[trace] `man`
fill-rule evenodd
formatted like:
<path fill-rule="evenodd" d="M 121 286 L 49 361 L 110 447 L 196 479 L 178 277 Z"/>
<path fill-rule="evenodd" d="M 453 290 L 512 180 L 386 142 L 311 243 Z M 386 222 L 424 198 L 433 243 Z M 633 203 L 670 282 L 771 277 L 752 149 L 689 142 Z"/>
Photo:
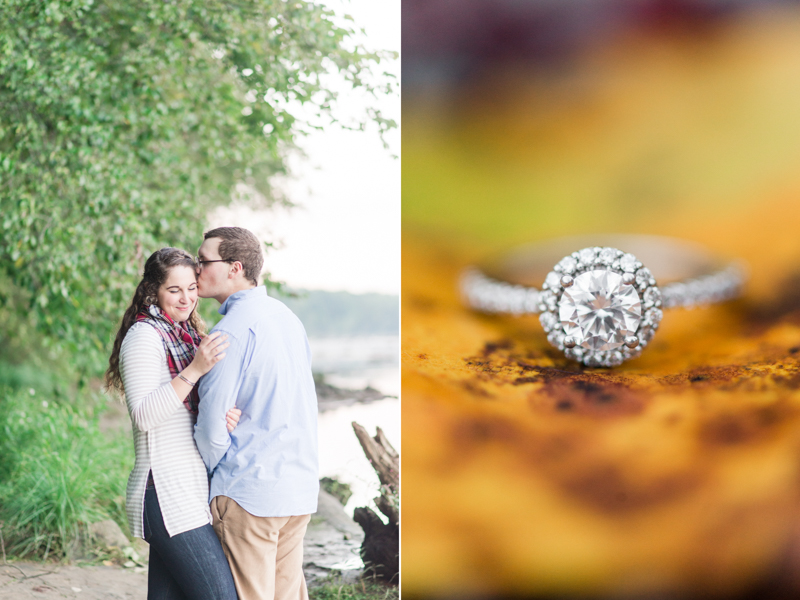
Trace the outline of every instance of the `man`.
<path fill-rule="evenodd" d="M 265 288 L 257 284 L 263 262 L 260 243 L 248 229 L 225 227 L 208 231 L 199 250 L 198 295 L 218 300 L 224 318 L 212 329 L 227 334 L 230 345 L 225 356 L 199 383 L 200 405 L 195 434 L 196 444 L 211 475 L 210 494 L 213 525 L 228 558 L 240 600 L 305 600 L 308 596 L 302 569 L 303 538 L 311 514 L 316 512 L 318 495 L 317 404 L 310 364 L 310 351 L 304 328 L 295 315 L 282 303 L 267 296 Z M 227 431 L 225 413 L 235 405 L 243 414 L 233 433 Z"/>

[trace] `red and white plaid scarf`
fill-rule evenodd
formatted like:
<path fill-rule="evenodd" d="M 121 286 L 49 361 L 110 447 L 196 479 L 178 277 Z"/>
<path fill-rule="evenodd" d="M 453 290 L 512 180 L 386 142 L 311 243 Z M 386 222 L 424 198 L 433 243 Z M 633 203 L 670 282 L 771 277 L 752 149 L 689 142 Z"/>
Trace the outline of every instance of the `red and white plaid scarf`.
<path fill-rule="evenodd" d="M 160 335 L 165 348 L 168 366 L 171 376 L 175 377 L 191 363 L 195 355 L 196 349 L 201 340 L 197 333 L 188 321 L 176 324 L 169 316 L 156 305 L 150 305 L 137 315 L 137 322 L 143 321 L 153 326 Z M 200 399 L 195 386 L 183 402 L 187 409 L 194 414 L 198 414 L 198 407 Z"/>

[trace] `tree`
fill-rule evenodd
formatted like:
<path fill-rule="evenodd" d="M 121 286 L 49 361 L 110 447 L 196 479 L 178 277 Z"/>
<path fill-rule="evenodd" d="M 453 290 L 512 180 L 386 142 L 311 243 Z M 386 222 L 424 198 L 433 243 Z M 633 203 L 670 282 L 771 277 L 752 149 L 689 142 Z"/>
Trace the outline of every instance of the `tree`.
<path fill-rule="evenodd" d="M 351 85 L 376 94 L 393 92 L 389 76 L 375 72 L 381 61 L 392 57 L 391 53 L 371 52 L 354 43 L 355 29 L 340 24 L 331 11 L 313 2 L 272 0 L 147 0 L 130 4 L 119 0 L 82 0 L 43 2 L 0 0 L 0 309 L 30 323 L 50 343 L 73 352 L 82 366 L 96 372 L 123 307 L 130 297 L 145 257 L 162 245 L 196 248 L 208 209 L 229 202 L 234 185 L 244 181 L 271 201 L 283 201 L 270 190 L 270 177 L 286 171 L 285 155 L 302 131 L 334 122 L 335 93 L 326 77 L 335 71 Z M 396 125 L 373 110 L 364 116 L 383 132 Z"/>

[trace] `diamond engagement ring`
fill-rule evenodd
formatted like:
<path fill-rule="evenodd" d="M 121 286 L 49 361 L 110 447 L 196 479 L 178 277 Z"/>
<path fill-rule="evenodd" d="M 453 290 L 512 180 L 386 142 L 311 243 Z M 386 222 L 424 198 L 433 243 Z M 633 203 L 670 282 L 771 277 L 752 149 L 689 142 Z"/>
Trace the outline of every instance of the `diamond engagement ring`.
<path fill-rule="evenodd" d="M 465 304 L 485 313 L 538 314 L 549 342 L 568 357 L 591 367 L 613 367 L 638 356 L 652 339 L 662 318 L 662 309 L 677 307 L 693 307 L 731 299 L 739 295 L 745 279 L 745 269 L 740 262 L 726 262 L 713 258 L 703 248 L 689 242 L 657 236 L 616 235 L 565 238 L 542 244 L 526 246 L 483 268 L 468 268 L 461 277 L 461 289 Z"/>

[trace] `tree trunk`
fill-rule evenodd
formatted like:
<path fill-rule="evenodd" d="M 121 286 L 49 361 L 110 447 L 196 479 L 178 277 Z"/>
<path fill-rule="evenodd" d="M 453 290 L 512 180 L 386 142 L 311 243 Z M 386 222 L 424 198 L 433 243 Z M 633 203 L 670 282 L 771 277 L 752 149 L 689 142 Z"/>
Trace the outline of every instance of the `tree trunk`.
<path fill-rule="evenodd" d="M 374 511 L 367 507 L 355 508 L 354 519 L 363 529 L 365 536 L 361 549 L 361 555 L 365 565 L 381 578 L 396 583 L 399 573 L 399 455 L 389 442 L 382 430 L 377 428 L 375 437 L 370 437 L 365 428 L 353 421 L 354 430 L 368 459 L 378 475 L 381 485 L 381 496 L 375 499 L 376 506 L 387 518 L 389 522 L 385 524 Z"/>
<path fill-rule="evenodd" d="M 390 488 L 396 493 L 399 489 L 399 455 L 386 438 L 382 430 L 378 427 L 374 438 L 370 437 L 366 429 L 354 421 L 352 425 L 366 455 L 379 477 L 381 484 Z"/>

